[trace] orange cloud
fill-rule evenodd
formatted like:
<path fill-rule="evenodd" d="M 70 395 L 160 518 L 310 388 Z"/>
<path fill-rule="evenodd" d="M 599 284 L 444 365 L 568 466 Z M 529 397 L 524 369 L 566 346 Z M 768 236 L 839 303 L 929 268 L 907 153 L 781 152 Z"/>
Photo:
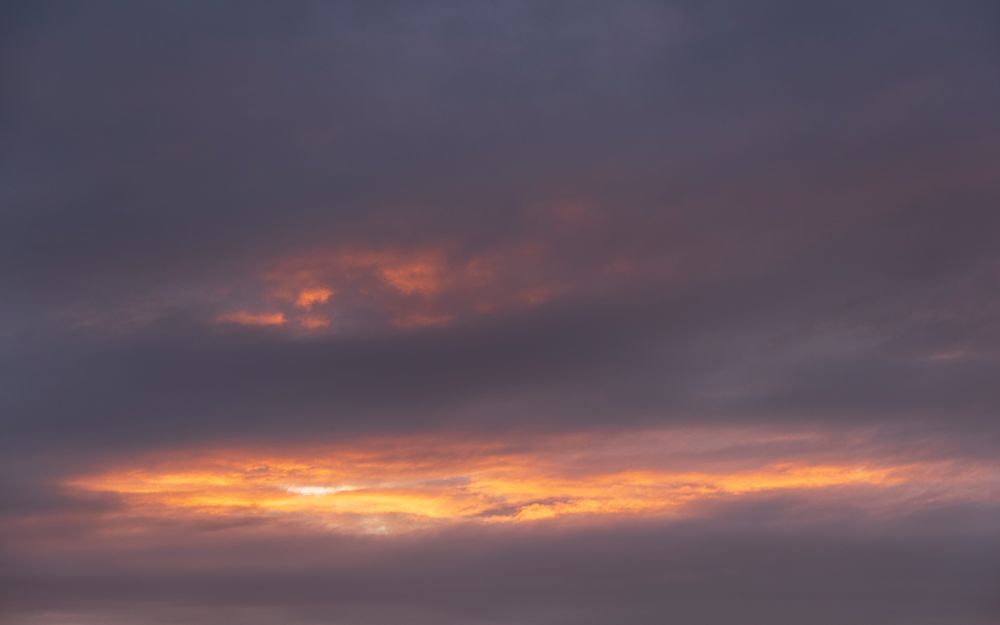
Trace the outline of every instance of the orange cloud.
<path fill-rule="evenodd" d="M 331 289 L 323 287 L 304 289 L 300 291 L 294 303 L 295 307 L 305 310 L 309 310 L 314 306 L 318 304 L 324 304 L 329 300 L 333 293 Z"/>
<path fill-rule="evenodd" d="M 600 289 L 629 280 L 664 278 L 662 263 L 642 263 L 618 256 L 585 258 L 582 262 L 568 263 L 557 247 L 568 236 L 560 224 L 573 221 L 572 236 L 597 226 L 594 209 L 586 202 L 565 202 L 544 208 L 542 228 L 553 230 L 539 240 L 522 240 L 473 252 L 456 243 L 441 242 L 412 246 L 370 246 L 347 245 L 311 249 L 274 261 L 262 274 L 264 299 L 270 305 L 281 301 L 282 311 L 291 318 L 302 312 L 311 312 L 322 305 L 344 322 L 338 328 L 364 328 L 383 323 L 400 328 L 439 327 L 476 316 L 496 314 L 540 306 L 569 295 Z M 307 320 L 296 325 L 313 329 L 330 326 Z"/>
<path fill-rule="evenodd" d="M 426 246 L 413 248 L 367 248 L 349 247 L 311 252 L 283 260 L 263 274 L 271 298 L 287 302 L 296 309 L 308 311 L 318 304 L 327 304 L 337 294 L 339 304 L 358 310 L 373 308 L 380 314 L 368 318 L 386 317 L 393 326 L 409 328 L 445 325 L 463 316 L 493 312 L 512 306 L 536 305 L 552 297 L 555 290 L 541 283 L 529 269 L 537 266 L 538 247 L 524 246 L 468 257 L 451 254 L 445 246 Z"/>
<path fill-rule="evenodd" d="M 75 489 L 116 494 L 129 504 L 131 512 L 154 517 L 158 515 L 228 516 L 263 515 L 315 524 L 346 532 L 396 532 L 443 524 L 468 523 L 524 523 L 543 519 L 682 514 L 698 502 L 782 491 L 816 494 L 840 493 L 843 489 L 865 489 L 871 502 L 888 501 L 893 494 L 901 498 L 938 492 L 942 497 L 981 492 L 978 479 L 998 480 L 997 467 L 946 468 L 927 462 L 884 464 L 871 459 L 794 458 L 768 457 L 721 465 L 713 448 L 705 456 L 676 460 L 669 434 L 655 433 L 608 439 L 585 435 L 554 438 L 525 449 L 514 448 L 509 441 L 400 439 L 375 438 L 348 445 L 266 452 L 252 449 L 222 450 L 167 454 L 70 480 L 68 486 Z M 673 445 L 674 450 L 714 444 L 708 432 Z M 871 488 L 882 494 L 872 499 Z"/>
<path fill-rule="evenodd" d="M 383 282 L 405 295 L 434 295 L 443 291 L 446 272 L 441 253 L 429 252 L 408 257 L 391 259 L 377 266 L 377 271 Z"/>
<path fill-rule="evenodd" d="M 248 326 L 279 326 L 284 325 L 287 321 L 284 313 L 280 312 L 257 313 L 245 311 L 235 311 L 221 314 L 216 317 L 216 322 L 221 323 L 229 323 Z"/>

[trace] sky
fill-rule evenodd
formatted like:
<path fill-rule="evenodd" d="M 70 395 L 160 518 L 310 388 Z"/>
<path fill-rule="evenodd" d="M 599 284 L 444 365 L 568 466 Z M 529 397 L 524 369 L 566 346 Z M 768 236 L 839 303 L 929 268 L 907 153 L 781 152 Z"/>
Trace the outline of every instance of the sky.
<path fill-rule="evenodd" d="M 6 1 L 0 11 L 0 622 L 4 625 L 802 625 L 996 625 L 1000 619 L 1000 9 L 988 1 L 621 0 L 259 1 Z"/>

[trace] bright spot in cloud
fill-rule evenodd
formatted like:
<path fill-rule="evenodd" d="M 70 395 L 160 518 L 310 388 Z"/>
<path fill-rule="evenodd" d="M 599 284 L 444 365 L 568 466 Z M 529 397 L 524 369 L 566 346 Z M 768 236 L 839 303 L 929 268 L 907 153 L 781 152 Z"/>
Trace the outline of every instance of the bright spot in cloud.
<path fill-rule="evenodd" d="M 300 292 L 295 302 L 295 307 L 305 310 L 309 310 L 314 306 L 318 304 L 322 304 L 327 302 L 334 293 L 331 289 L 324 287 L 305 289 Z"/>

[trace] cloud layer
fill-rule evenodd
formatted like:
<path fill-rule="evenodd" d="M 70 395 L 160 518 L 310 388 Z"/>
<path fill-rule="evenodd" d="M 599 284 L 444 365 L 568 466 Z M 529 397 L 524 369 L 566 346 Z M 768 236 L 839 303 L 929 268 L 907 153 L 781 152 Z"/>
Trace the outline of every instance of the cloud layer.
<path fill-rule="evenodd" d="M 0 599 L 11 624 L 322 623 L 762 623 L 988 624 L 1000 615 L 996 459 L 1000 454 L 1000 276 L 999 16 L 990 2 L 653 2 L 296 2 L 7 2 L 0 16 Z M 340 506 L 342 524 L 319 522 Z"/>

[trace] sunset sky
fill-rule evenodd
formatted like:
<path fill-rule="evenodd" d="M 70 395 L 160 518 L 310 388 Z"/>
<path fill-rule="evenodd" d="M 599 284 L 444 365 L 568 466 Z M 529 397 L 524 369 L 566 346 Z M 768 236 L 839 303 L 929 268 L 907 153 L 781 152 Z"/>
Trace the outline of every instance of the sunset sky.
<path fill-rule="evenodd" d="M 1000 623 L 1000 7 L 991 1 L 482 0 L 400 1 L 34 0 L 0 7 L 0 623 L 7 625 L 993 625 Z"/>

